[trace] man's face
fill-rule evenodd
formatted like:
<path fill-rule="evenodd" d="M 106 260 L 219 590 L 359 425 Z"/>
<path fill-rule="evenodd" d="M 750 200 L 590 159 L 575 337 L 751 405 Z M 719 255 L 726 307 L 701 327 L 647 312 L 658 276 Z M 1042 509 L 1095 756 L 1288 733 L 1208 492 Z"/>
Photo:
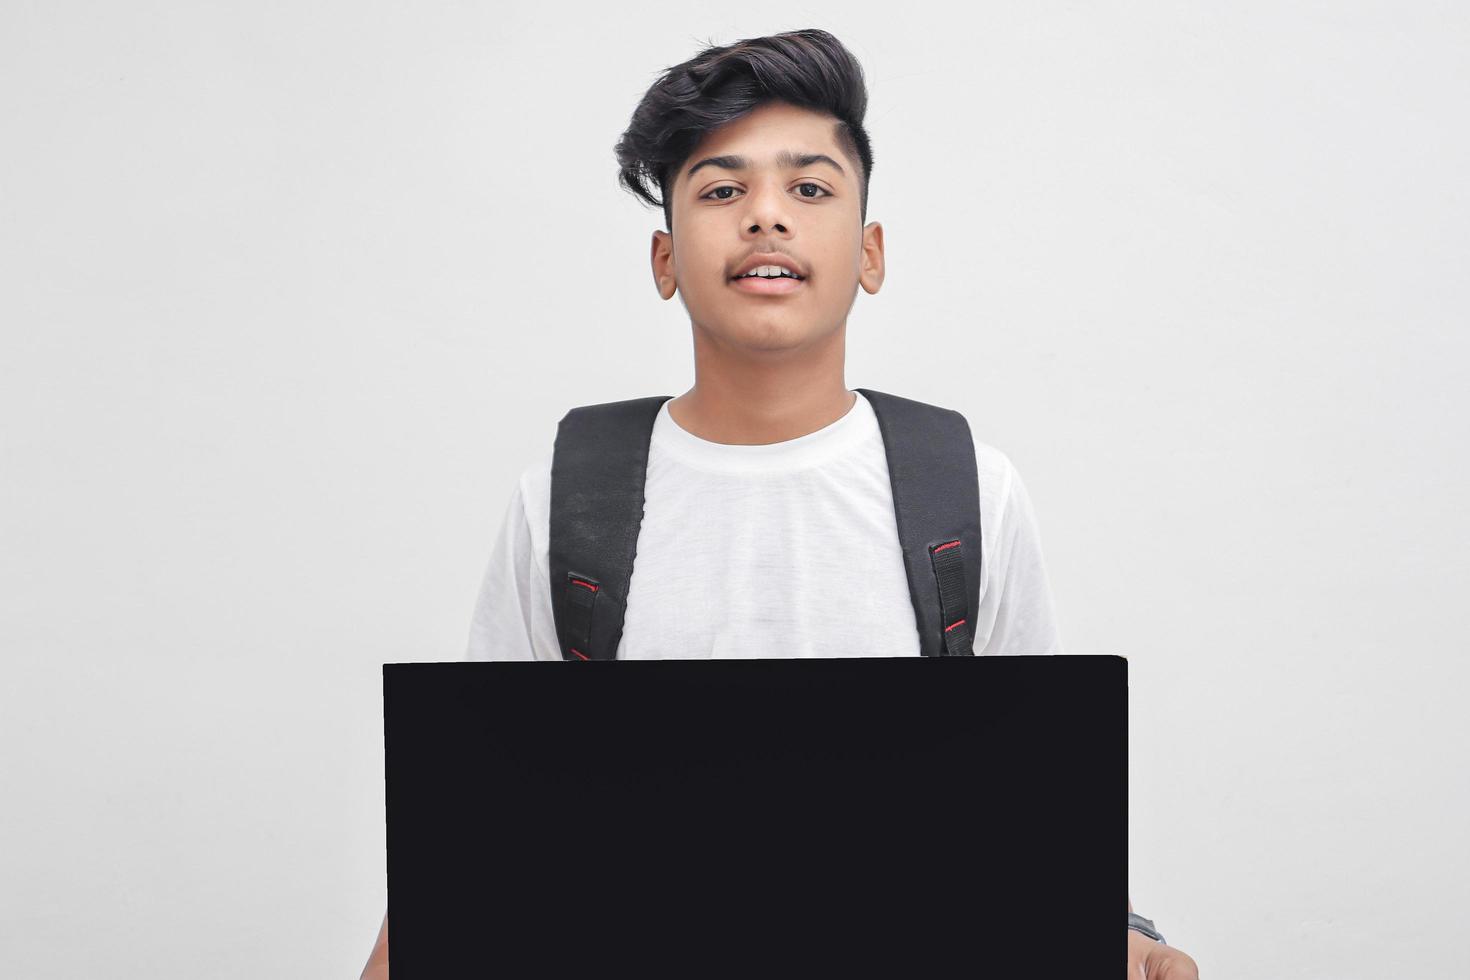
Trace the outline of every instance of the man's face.
<path fill-rule="evenodd" d="M 876 222 L 861 226 L 859 162 L 846 157 L 835 140 L 835 117 L 783 103 L 767 103 L 709 134 L 677 168 L 670 192 L 673 232 L 654 231 L 653 263 L 656 282 L 665 300 L 678 292 L 692 320 L 717 342 L 750 350 L 778 351 L 800 348 L 842 329 L 859 284 L 873 294 L 882 282 L 882 229 Z M 741 281 L 733 277 L 761 252 L 787 259 L 804 279 Z"/>

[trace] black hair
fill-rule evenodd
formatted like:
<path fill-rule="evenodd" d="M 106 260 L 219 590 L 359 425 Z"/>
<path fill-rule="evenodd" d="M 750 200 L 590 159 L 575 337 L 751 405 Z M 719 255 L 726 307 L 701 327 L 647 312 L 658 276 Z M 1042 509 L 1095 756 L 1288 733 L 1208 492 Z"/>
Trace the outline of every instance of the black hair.
<path fill-rule="evenodd" d="M 863 122 L 867 105 L 866 85 L 860 63 L 831 33 L 818 29 L 806 29 L 708 47 L 692 59 L 665 69 L 634 110 L 629 126 L 615 146 L 620 184 L 651 205 L 663 207 L 666 228 L 672 232 L 672 203 L 669 198 L 677 167 L 708 132 L 745 114 L 764 102 L 780 101 L 836 116 L 834 136 L 849 160 L 860 163 L 860 215 L 865 224 L 872 153 Z M 655 185 L 661 197 L 651 193 Z"/>

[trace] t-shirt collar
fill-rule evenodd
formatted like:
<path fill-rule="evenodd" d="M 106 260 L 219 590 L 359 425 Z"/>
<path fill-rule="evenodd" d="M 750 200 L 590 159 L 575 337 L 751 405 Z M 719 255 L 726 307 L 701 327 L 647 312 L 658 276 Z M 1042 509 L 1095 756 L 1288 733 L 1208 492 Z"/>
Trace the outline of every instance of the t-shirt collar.
<path fill-rule="evenodd" d="M 762 445 L 732 445 L 712 442 L 690 433 L 673 420 L 666 401 L 662 405 L 651 434 L 652 447 L 697 468 L 731 473 L 780 472 L 805 468 L 844 454 L 880 431 L 870 403 L 860 392 L 856 392 L 854 404 L 842 417 L 815 431 L 793 439 Z"/>

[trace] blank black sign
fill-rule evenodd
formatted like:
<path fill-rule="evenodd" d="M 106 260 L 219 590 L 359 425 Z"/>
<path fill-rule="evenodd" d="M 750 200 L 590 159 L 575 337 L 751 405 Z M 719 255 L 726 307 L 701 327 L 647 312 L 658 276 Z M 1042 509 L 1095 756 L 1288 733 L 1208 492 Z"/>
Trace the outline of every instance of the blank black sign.
<path fill-rule="evenodd" d="M 1057 656 L 385 664 L 384 669 L 390 973 L 396 980 L 436 977 L 613 974 L 788 976 L 1004 976 L 1027 966 L 1058 978 L 1115 975 L 1126 949 L 1127 813 L 1127 662 L 1118 656 Z"/>

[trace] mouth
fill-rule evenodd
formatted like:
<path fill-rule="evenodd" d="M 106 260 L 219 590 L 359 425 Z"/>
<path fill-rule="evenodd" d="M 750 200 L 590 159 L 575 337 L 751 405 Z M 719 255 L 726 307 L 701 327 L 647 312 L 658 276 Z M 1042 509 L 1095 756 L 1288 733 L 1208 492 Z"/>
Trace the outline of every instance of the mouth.
<path fill-rule="evenodd" d="M 753 295 L 782 295 L 797 291 L 805 287 L 806 279 L 792 278 L 783 276 L 770 278 L 758 277 L 733 277 L 730 282 L 735 289 Z"/>

